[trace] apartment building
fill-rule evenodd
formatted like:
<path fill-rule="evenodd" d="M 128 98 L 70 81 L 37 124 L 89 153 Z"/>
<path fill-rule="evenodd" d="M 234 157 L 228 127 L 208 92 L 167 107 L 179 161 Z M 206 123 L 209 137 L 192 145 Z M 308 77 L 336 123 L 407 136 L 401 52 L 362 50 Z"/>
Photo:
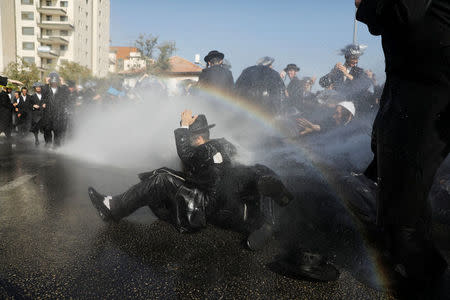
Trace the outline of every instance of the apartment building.
<path fill-rule="evenodd" d="M 33 62 L 44 72 L 55 67 L 64 61 L 70 61 L 78 63 L 91 69 L 94 75 L 100 77 L 107 76 L 109 67 L 110 9 L 110 0 L 1 0 L 2 6 L 7 4 L 11 13 L 11 2 L 13 2 L 14 22 L 3 22 L 3 6 L 0 21 L 3 48 L 6 43 L 15 43 L 15 52 L 17 56 L 23 57 L 25 61 Z M 3 61 L 3 69 L 5 66 L 5 61 Z"/>

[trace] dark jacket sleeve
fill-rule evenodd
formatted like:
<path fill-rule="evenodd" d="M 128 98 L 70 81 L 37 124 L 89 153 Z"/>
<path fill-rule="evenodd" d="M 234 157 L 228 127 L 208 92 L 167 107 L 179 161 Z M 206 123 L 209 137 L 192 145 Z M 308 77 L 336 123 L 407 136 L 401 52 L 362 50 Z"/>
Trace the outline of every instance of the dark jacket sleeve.
<path fill-rule="evenodd" d="M 193 158 L 195 154 L 195 149 L 190 143 L 190 138 L 189 130 L 186 128 L 179 128 L 174 131 L 176 143 L 177 152 L 179 157 L 184 164 L 191 165 L 192 163 Z"/>

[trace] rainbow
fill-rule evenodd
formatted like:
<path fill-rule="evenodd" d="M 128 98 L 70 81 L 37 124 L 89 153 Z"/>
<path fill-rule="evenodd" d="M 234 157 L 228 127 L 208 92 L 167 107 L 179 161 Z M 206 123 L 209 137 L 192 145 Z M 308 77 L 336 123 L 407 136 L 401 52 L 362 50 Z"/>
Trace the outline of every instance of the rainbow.
<path fill-rule="evenodd" d="M 365 243 L 364 247 L 367 254 L 370 259 L 370 266 L 374 272 L 375 276 L 375 284 L 383 289 L 389 286 L 388 273 L 384 268 L 379 255 L 376 250 L 369 246 L 368 237 L 364 234 L 364 230 L 362 225 L 347 206 L 346 196 L 339 187 L 339 184 L 335 178 L 320 161 L 316 155 L 306 147 L 298 142 L 291 139 L 283 139 L 286 143 L 298 150 L 300 155 L 307 158 L 310 164 L 327 183 L 332 190 L 339 198 L 349 214 L 353 219 L 355 226 L 360 229 L 359 233 Z M 236 111 L 245 113 L 249 118 L 255 121 L 270 132 L 280 136 L 284 136 L 283 132 L 277 125 L 272 116 L 265 112 L 255 105 L 250 103 L 244 99 L 237 96 L 228 94 L 213 88 L 200 88 L 201 93 L 210 100 L 226 106 Z"/>

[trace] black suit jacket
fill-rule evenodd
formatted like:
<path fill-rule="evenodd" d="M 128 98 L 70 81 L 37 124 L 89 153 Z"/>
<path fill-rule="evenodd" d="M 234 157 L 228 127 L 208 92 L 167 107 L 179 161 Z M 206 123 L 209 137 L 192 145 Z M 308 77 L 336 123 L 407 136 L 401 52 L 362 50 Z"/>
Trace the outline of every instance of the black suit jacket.
<path fill-rule="evenodd" d="M 27 94 L 25 102 L 23 96 L 22 97 L 22 93 L 19 98 L 19 101 L 17 106 L 18 110 L 17 114 L 21 114 L 21 118 L 24 119 L 26 119 L 30 117 L 31 116 L 32 108 L 32 101 L 31 96 Z"/>
<path fill-rule="evenodd" d="M 387 75 L 392 74 L 405 79 L 432 83 L 446 86 L 450 85 L 450 1 L 446 0 L 363 0 L 357 12 L 357 19 L 368 25 L 369 31 L 373 34 L 382 36 L 383 49 L 385 54 Z"/>
<path fill-rule="evenodd" d="M 236 153 L 236 147 L 224 139 L 213 139 L 200 146 L 195 147 L 190 145 L 190 133 L 188 129 L 184 128 L 179 128 L 174 131 L 176 142 L 177 152 L 183 164 L 185 173 L 186 173 L 188 182 L 206 191 L 215 193 L 224 173 L 226 169 L 231 167 L 232 162 L 232 158 Z"/>

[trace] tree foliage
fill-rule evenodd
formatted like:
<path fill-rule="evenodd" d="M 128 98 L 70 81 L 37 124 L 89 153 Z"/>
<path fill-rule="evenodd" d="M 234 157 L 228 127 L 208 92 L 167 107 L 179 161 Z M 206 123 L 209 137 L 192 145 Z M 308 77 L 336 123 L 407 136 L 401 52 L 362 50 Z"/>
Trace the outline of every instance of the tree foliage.
<path fill-rule="evenodd" d="M 59 74 L 67 83 L 67 80 L 72 80 L 79 83 L 87 80 L 91 78 L 92 78 L 92 73 L 90 69 L 86 67 L 74 62 L 65 61 L 60 64 L 59 69 Z"/>
<path fill-rule="evenodd" d="M 151 35 L 144 34 L 140 34 L 138 38 L 135 43 L 136 48 L 138 48 L 146 62 L 146 72 L 157 75 L 166 71 L 170 70 L 170 64 L 169 59 L 176 50 L 176 46 L 175 42 L 167 42 L 159 43 L 159 37 Z"/>
<path fill-rule="evenodd" d="M 25 84 L 23 85 L 29 88 L 36 82 L 40 80 L 40 73 L 35 63 L 30 63 L 26 62 L 22 57 L 18 57 L 18 61 L 9 63 L 5 70 L 5 73 L 8 78 L 20 81 Z"/>

